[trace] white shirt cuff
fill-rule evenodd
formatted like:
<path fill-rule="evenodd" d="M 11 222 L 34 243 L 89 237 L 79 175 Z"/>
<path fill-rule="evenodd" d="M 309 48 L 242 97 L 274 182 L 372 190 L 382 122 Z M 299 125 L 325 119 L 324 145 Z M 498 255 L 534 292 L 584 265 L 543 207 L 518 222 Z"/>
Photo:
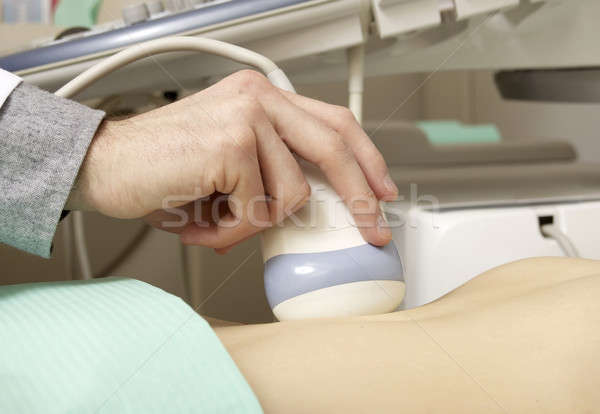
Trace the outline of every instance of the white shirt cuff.
<path fill-rule="evenodd" d="M 1 109 L 6 100 L 17 86 L 21 83 L 22 79 L 15 75 L 0 68 L 0 107 Z"/>

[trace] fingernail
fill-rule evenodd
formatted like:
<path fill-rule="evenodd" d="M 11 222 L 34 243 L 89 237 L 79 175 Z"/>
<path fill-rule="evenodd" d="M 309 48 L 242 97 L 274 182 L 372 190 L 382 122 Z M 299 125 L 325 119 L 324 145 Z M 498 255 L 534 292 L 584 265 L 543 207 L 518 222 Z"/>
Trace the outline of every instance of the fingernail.
<path fill-rule="evenodd" d="M 395 196 L 397 195 L 399 190 L 398 189 L 393 180 L 389 174 L 388 173 L 384 179 L 384 185 L 388 191 L 390 193 L 394 195 Z"/>
<path fill-rule="evenodd" d="M 231 247 L 226 247 L 224 248 L 215 248 L 214 250 L 217 254 L 222 255 L 224 255 L 228 253 L 231 249 Z"/>
<path fill-rule="evenodd" d="M 391 229 L 389 228 L 388 224 L 382 215 L 378 215 L 380 216 L 377 219 L 377 228 L 379 235 L 383 238 L 387 239 L 391 239 L 392 235 Z"/>

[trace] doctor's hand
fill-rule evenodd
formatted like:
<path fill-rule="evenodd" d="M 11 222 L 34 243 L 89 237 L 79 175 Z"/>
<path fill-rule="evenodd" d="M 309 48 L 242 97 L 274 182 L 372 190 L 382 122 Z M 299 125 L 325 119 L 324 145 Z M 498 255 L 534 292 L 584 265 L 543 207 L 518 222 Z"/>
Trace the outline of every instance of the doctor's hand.
<path fill-rule="evenodd" d="M 235 73 L 207 89 L 161 108 L 124 120 L 103 122 L 91 144 L 66 208 L 92 210 L 117 218 L 144 218 L 153 226 L 179 234 L 183 243 L 209 246 L 221 251 L 282 220 L 300 208 L 309 199 L 311 190 L 292 152 L 319 167 L 337 192 L 347 203 L 365 240 L 376 245 L 386 245 L 391 239 L 391 232 L 382 219 L 378 200 L 395 198 L 398 191 L 390 177 L 384 159 L 348 109 L 324 103 L 278 89 L 257 72 L 246 70 Z"/>

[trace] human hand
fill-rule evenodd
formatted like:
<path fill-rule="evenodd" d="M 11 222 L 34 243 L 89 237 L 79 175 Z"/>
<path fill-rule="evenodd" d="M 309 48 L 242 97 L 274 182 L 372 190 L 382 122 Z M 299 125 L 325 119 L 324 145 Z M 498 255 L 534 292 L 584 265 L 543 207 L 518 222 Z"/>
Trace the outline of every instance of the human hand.
<path fill-rule="evenodd" d="M 253 71 L 245 70 L 236 73 L 207 89 L 164 107 L 122 121 L 104 121 L 91 145 L 66 208 L 96 210 L 106 215 L 119 218 L 144 218 L 153 226 L 179 234 L 183 243 L 209 246 L 223 252 L 233 245 L 263 229 L 279 222 L 302 206 L 310 197 L 310 189 L 292 152 L 319 167 L 342 199 L 365 202 L 347 204 L 365 241 L 383 246 L 391 240 L 391 231 L 382 224 L 378 200 L 396 198 L 397 192 L 383 158 L 348 109 L 324 103 L 276 88 L 263 76 Z M 365 205 L 372 206 L 371 211 L 365 212 Z"/>

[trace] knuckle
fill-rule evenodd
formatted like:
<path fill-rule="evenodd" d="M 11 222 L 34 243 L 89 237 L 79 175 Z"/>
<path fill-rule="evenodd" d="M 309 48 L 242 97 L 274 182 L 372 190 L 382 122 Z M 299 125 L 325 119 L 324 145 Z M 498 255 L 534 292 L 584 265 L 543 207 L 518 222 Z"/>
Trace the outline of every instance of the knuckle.
<path fill-rule="evenodd" d="M 332 125 L 335 125 L 335 129 L 342 134 L 349 132 L 360 126 L 356 120 L 356 118 L 351 110 L 344 106 L 336 105 L 333 111 Z"/>
<path fill-rule="evenodd" d="M 336 109 L 337 117 L 343 121 L 347 121 L 346 122 L 350 121 L 354 122 L 355 121 L 355 117 L 353 113 L 349 108 L 342 106 L 337 106 Z"/>
<path fill-rule="evenodd" d="M 366 158 L 370 160 L 371 162 L 379 164 L 379 166 L 385 167 L 386 163 L 383 156 L 374 144 L 368 141 L 361 145 L 359 149 L 360 152 L 366 155 Z"/>
<path fill-rule="evenodd" d="M 296 186 L 294 186 L 292 191 L 287 193 L 284 198 L 283 206 L 283 210 L 286 215 L 290 213 L 298 210 L 304 206 L 310 198 L 311 192 L 311 188 L 307 181 L 303 178 L 301 182 Z"/>
<path fill-rule="evenodd" d="M 344 140 L 340 134 L 334 133 L 329 140 L 327 147 L 329 154 L 334 157 L 336 161 L 344 162 L 348 162 L 354 159 L 353 154 L 351 150 Z M 327 153 L 325 156 L 327 157 Z"/>
<path fill-rule="evenodd" d="M 292 201 L 299 207 L 307 201 L 311 194 L 311 187 L 303 176 L 301 180 L 293 189 L 293 196 L 288 198 Z"/>
<path fill-rule="evenodd" d="M 342 131 L 357 123 L 356 119 L 353 113 L 349 108 L 342 106 L 336 106 L 335 111 L 334 109 L 335 117 L 334 115 L 336 125 L 338 130 Z"/>
<path fill-rule="evenodd" d="M 241 91 L 247 92 L 251 92 L 263 89 L 270 84 L 268 80 L 265 76 L 258 72 L 254 70 L 249 69 L 245 69 L 237 72 L 232 76 L 234 80 L 238 85 Z"/>
<path fill-rule="evenodd" d="M 312 190 L 306 179 L 303 179 L 303 181 L 299 188 L 299 194 L 303 199 L 307 199 L 311 196 Z"/>

